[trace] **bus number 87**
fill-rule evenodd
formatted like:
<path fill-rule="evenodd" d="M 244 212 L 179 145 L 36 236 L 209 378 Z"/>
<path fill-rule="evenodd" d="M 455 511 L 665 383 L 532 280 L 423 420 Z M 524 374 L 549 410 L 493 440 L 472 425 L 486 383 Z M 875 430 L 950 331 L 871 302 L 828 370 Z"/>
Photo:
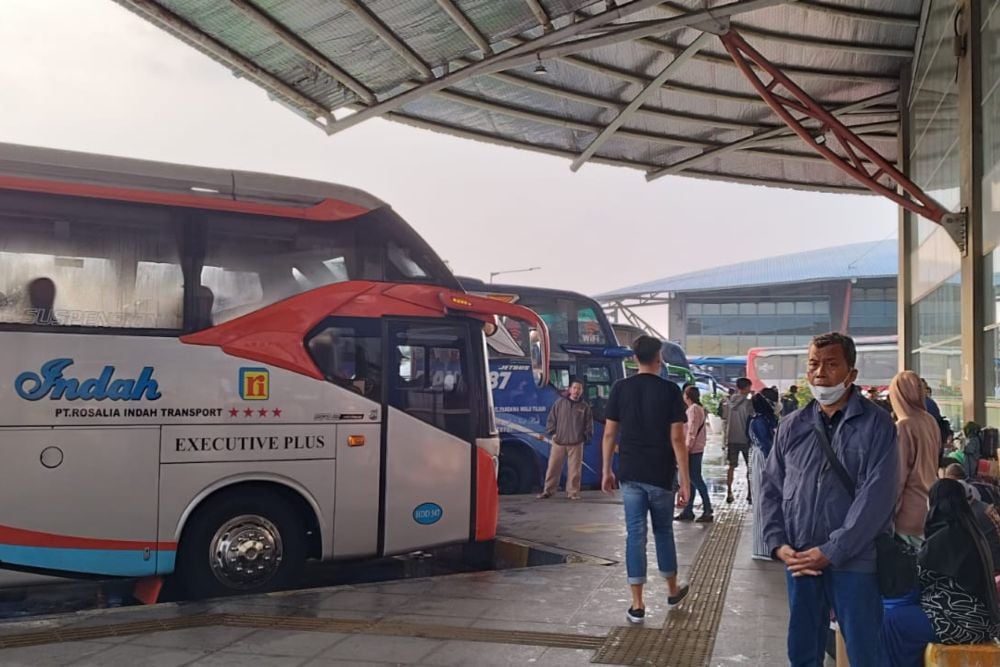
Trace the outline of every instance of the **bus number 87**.
<path fill-rule="evenodd" d="M 491 389 L 496 390 L 503 390 L 507 388 L 512 375 L 511 371 L 500 371 L 502 372 L 491 371 L 490 374 Z"/>

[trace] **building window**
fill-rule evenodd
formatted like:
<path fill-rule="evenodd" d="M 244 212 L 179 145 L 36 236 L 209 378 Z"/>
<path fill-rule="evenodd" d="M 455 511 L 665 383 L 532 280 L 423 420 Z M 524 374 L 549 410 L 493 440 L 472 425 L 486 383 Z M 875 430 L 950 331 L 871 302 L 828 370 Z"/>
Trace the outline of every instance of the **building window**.
<path fill-rule="evenodd" d="M 770 301 L 734 303 L 719 303 L 687 302 L 686 307 L 686 352 L 690 355 L 744 355 L 752 347 L 771 347 L 784 344 L 793 345 L 808 343 L 812 336 L 830 330 L 831 326 L 830 306 L 828 301 Z"/>

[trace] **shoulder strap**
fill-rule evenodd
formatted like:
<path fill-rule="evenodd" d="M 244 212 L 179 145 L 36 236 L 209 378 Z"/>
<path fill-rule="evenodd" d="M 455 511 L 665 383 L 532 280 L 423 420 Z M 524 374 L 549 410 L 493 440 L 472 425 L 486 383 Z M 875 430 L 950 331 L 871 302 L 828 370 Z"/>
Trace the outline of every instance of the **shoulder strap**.
<path fill-rule="evenodd" d="M 830 466 L 837 475 L 844 487 L 848 492 L 852 499 L 855 497 L 855 485 L 851 479 L 849 474 L 836 456 L 825 429 L 819 424 L 814 424 L 814 430 Z"/>

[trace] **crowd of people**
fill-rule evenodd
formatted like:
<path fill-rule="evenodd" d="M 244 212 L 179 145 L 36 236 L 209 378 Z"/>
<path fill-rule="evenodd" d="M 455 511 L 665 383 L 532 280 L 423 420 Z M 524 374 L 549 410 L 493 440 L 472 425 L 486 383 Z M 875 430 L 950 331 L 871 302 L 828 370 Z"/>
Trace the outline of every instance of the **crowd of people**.
<path fill-rule="evenodd" d="M 734 503 L 733 479 L 741 457 L 748 470 L 747 502 L 752 505 L 753 558 L 780 561 L 785 565 L 790 613 L 787 647 L 789 664 L 799 667 L 823 666 L 832 619 L 841 631 L 852 667 L 916 667 L 928 643 L 960 644 L 988 642 L 1000 637 L 1000 486 L 980 463 L 997 458 L 983 443 L 994 438 L 970 421 L 963 430 L 963 445 L 955 447 L 927 384 L 911 370 L 894 376 L 885 394 L 857 387 L 856 350 L 852 338 L 832 332 L 812 339 L 806 378 L 812 400 L 804 402 L 796 385 L 780 396 L 776 387 L 753 392 L 750 381 L 742 378 L 721 406 L 727 472 L 726 503 Z M 702 472 L 709 418 L 696 385 L 680 387 L 661 377 L 660 340 L 643 335 L 632 344 L 640 373 L 615 383 L 608 400 L 603 441 L 603 491 L 611 493 L 620 488 L 626 524 L 626 572 L 632 598 L 625 617 L 632 623 L 644 622 L 647 529 L 652 526 L 658 573 L 665 582 L 668 605 L 681 603 L 689 589 L 679 578 L 673 522 L 713 522 L 712 502 Z M 582 387 L 575 386 L 553 411 L 547 427 L 555 447 L 580 448 L 590 434 Z M 552 457 L 542 498 L 552 496 L 566 458 L 576 465 L 579 457 L 572 451 Z M 570 471 L 567 488 L 570 498 L 579 497 L 578 477 Z M 696 495 L 701 497 L 701 516 L 695 515 Z"/>

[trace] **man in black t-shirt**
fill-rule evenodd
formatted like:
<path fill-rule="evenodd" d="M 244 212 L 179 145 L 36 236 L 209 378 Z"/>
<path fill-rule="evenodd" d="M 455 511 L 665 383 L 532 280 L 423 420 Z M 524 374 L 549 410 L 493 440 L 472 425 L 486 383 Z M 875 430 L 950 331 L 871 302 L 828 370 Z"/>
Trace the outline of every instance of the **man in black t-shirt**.
<path fill-rule="evenodd" d="M 617 479 L 610 466 L 617 438 L 618 442 L 618 476 L 620 480 L 627 532 L 626 545 L 626 568 L 633 601 L 627 612 L 629 622 L 641 623 L 645 615 L 643 592 L 646 576 L 647 514 L 651 520 L 656 548 L 658 569 L 669 585 L 668 603 L 675 606 L 687 595 L 688 585 L 678 585 L 676 549 L 673 536 L 674 480 L 679 473 L 678 499 L 685 504 L 690 488 L 687 453 L 684 435 L 685 407 L 680 390 L 674 383 L 660 377 L 662 341 L 650 336 L 640 336 L 632 345 L 640 371 L 637 375 L 619 381 L 613 386 L 606 408 L 606 420 L 602 446 L 603 454 L 603 491 L 613 493 Z"/>

